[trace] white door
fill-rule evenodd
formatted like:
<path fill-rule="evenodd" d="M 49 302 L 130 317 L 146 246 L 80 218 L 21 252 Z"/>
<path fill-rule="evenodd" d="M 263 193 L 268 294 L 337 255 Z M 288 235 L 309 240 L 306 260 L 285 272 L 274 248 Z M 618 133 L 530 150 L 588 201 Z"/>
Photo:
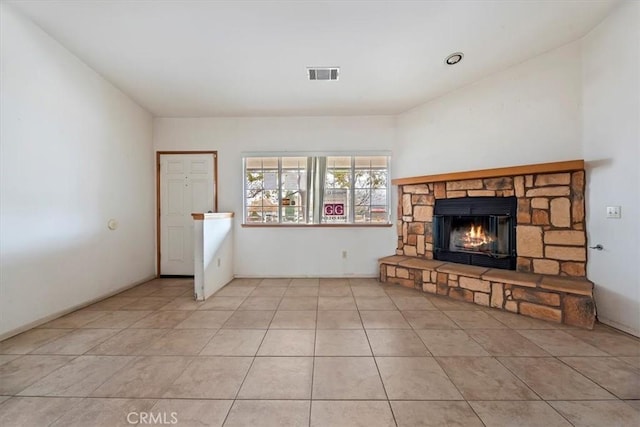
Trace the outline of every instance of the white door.
<path fill-rule="evenodd" d="M 190 215 L 195 212 L 203 213 L 215 210 L 214 202 L 215 198 L 214 191 L 215 187 L 214 178 L 214 154 L 160 154 L 160 271 L 162 275 L 194 275 L 194 267 L 193 217 Z"/>

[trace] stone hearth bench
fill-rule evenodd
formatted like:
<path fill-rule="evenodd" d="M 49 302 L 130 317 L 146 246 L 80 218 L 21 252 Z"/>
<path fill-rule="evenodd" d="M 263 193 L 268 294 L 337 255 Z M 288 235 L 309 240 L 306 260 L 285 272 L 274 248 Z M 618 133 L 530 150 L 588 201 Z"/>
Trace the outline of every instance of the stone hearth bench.
<path fill-rule="evenodd" d="M 590 329 L 594 327 L 596 312 L 593 296 L 593 283 L 588 280 L 581 278 L 524 273 L 508 270 L 494 269 L 453 263 L 408 256 L 394 255 L 379 259 L 381 282 L 398 284 L 407 287 L 419 289 L 429 293 L 446 296 L 484 306 L 491 307 L 539 319 Z"/>

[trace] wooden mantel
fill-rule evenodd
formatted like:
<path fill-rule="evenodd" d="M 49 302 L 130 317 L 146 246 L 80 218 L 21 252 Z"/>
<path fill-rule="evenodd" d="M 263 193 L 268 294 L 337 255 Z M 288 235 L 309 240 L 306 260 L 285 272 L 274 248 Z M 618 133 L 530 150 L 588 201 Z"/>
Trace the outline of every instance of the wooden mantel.
<path fill-rule="evenodd" d="M 526 165 L 460 172 L 402 178 L 392 179 L 392 185 L 407 185 L 460 180 L 472 179 L 491 178 L 505 176 L 521 175 L 545 173 L 566 172 L 584 169 L 584 160 L 573 160 L 567 161 Z"/>

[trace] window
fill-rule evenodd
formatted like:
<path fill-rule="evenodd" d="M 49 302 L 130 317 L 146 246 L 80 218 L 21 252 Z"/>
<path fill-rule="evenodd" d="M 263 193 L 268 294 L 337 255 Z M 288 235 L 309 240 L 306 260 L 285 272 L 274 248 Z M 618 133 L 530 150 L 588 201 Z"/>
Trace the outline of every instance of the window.
<path fill-rule="evenodd" d="M 245 193 L 244 216 L 244 224 L 259 224 L 288 225 L 297 224 L 390 224 L 389 198 L 389 157 L 385 155 L 293 156 L 288 157 L 270 156 L 254 156 L 246 155 L 244 159 L 244 189 Z"/>

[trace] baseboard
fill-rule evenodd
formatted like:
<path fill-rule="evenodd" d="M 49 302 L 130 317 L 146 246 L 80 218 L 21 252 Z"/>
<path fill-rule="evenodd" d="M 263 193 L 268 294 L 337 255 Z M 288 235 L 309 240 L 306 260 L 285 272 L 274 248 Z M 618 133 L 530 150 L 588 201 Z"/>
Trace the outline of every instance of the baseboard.
<path fill-rule="evenodd" d="M 24 332 L 60 317 L 80 309 L 84 308 L 102 300 L 110 297 L 129 289 L 156 278 L 156 273 L 146 278 L 124 286 L 115 290 L 102 295 L 85 302 L 76 305 L 70 308 L 63 310 L 57 312 L 34 321 L 15 329 L 9 331 L 0 335 L 0 341 L 1 341 Z"/>
<path fill-rule="evenodd" d="M 368 278 L 378 278 L 378 275 L 363 274 L 353 275 L 355 274 L 341 275 L 326 275 L 320 276 L 298 275 L 251 275 L 235 274 L 234 278 L 240 279 L 273 278 L 298 279 L 335 278 L 351 279 Z"/>
<path fill-rule="evenodd" d="M 640 331 L 636 330 L 625 325 L 624 325 L 612 320 L 598 316 L 598 320 L 599 322 L 621 331 L 640 338 Z"/>

